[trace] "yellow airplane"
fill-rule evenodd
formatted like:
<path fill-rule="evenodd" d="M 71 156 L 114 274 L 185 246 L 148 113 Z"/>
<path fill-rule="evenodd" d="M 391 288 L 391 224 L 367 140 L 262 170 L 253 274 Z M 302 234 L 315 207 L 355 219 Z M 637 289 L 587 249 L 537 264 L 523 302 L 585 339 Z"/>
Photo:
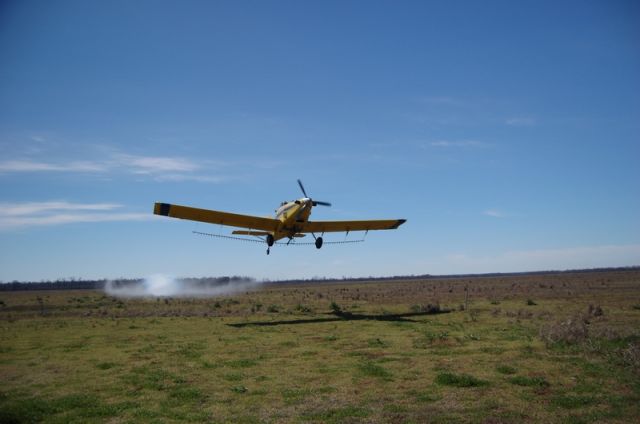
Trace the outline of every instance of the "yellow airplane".
<path fill-rule="evenodd" d="M 176 218 L 248 229 L 249 230 L 235 230 L 231 234 L 257 237 L 267 243 L 267 255 L 276 241 L 281 239 L 288 238 L 288 244 L 295 238 L 304 237 L 306 232 L 314 236 L 316 249 L 320 249 L 323 244 L 323 236 L 325 232 L 342 232 L 380 230 L 396 229 L 406 221 L 405 219 L 348 221 L 308 221 L 313 207 L 319 205 L 331 207 L 331 203 L 311 199 L 306 192 L 302 182 L 297 180 L 304 197 L 293 201 L 282 202 L 279 208 L 275 210 L 276 214 L 275 218 L 269 218 L 231 213 L 163 203 L 155 203 L 154 214 Z M 323 235 L 316 238 L 316 233 L 320 233 Z"/>

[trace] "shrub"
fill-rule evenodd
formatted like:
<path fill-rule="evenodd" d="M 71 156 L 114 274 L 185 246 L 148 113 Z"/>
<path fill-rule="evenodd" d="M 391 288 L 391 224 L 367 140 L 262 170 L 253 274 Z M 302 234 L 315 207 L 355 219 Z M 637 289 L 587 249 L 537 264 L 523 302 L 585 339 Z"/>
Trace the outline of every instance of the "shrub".
<path fill-rule="evenodd" d="M 526 304 L 526 305 L 530 306 L 534 306 L 538 304 L 537 303 L 531 299 L 527 299 Z"/>
<path fill-rule="evenodd" d="M 597 317 L 602 316 L 604 313 L 602 308 L 598 305 L 594 306 L 595 305 L 590 304 L 587 309 L 586 315 L 588 316 Z"/>
<path fill-rule="evenodd" d="M 629 343 L 628 347 L 621 351 L 622 359 L 625 365 L 629 366 L 635 370 L 640 372 L 640 342 L 637 341 Z"/>
<path fill-rule="evenodd" d="M 437 313 L 441 311 L 441 308 L 438 302 L 437 302 L 433 304 L 429 303 L 425 305 L 417 304 L 411 306 L 410 311 L 416 313 L 426 313 L 428 314 L 433 313 Z"/>
<path fill-rule="evenodd" d="M 275 313 L 279 312 L 280 309 L 278 305 L 272 304 L 273 305 L 269 305 L 266 312 Z"/>
<path fill-rule="evenodd" d="M 342 309 L 339 304 L 338 304 L 334 301 L 332 301 L 330 307 L 333 312 L 333 313 L 338 314 L 342 313 Z"/>
<path fill-rule="evenodd" d="M 296 311 L 304 313 L 308 313 L 312 312 L 311 308 L 307 306 L 302 304 L 298 304 L 295 309 L 296 309 Z"/>
<path fill-rule="evenodd" d="M 575 317 L 573 317 L 564 321 L 543 327 L 540 331 L 541 338 L 548 344 L 558 343 L 571 344 L 575 344 L 583 342 L 588 338 L 588 329 L 583 320 Z"/>

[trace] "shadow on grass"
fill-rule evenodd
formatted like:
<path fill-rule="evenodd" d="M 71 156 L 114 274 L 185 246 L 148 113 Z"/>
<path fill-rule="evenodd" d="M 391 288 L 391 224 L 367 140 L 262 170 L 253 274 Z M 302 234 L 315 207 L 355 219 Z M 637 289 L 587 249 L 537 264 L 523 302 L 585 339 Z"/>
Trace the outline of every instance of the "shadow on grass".
<path fill-rule="evenodd" d="M 328 314 L 332 317 L 297 319 L 273 321 L 262 321 L 238 323 L 226 324 L 229 326 L 238 328 L 250 326 L 270 326 L 296 324 L 305 324 L 347 321 L 369 320 L 380 321 L 409 322 L 417 322 L 409 318 L 421 316 L 442 314 L 452 312 L 449 310 L 440 310 L 438 311 L 416 312 L 397 314 L 369 315 L 371 314 L 359 314 L 348 312 L 334 312 Z"/>

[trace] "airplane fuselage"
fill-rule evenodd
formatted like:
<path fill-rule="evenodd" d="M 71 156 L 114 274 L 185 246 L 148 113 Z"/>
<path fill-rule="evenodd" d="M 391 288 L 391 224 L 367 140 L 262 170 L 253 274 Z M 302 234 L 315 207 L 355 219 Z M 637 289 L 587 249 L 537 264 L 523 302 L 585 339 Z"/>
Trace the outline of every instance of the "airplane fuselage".
<path fill-rule="evenodd" d="M 288 202 L 283 202 L 277 210 L 276 208 L 276 218 L 282 222 L 277 232 L 273 234 L 275 241 L 286 237 L 290 238 L 296 236 L 300 237 L 304 234 L 298 234 L 304 222 L 308 221 L 313 205 L 312 199 L 306 198 L 301 198 L 297 200 Z"/>

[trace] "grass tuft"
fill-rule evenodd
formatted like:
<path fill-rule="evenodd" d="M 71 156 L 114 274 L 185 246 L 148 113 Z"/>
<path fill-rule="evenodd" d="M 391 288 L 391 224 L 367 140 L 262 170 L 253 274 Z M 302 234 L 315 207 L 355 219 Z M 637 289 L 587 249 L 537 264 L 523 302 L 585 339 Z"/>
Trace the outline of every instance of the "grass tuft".
<path fill-rule="evenodd" d="M 537 387 L 548 387 L 550 384 L 546 381 L 544 377 L 538 377 L 515 376 L 508 379 L 508 381 L 512 384 L 520 386 Z"/>
<path fill-rule="evenodd" d="M 482 380 L 467 374 L 456 374 L 446 372 L 448 373 L 439 373 L 435 380 L 436 383 L 441 385 L 457 387 L 480 387 L 489 385 L 488 381 Z"/>
<path fill-rule="evenodd" d="M 508 375 L 515 374 L 517 370 L 513 367 L 506 365 L 499 365 L 496 367 L 496 371 L 502 374 Z"/>
<path fill-rule="evenodd" d="M 248 391 L 247 387 L 240 385 L 239 386 L 235 386 L 231 388 L 232 392 L 240 394 L 245 393 Z"/>
<path fill-rule="evenodd" d="M 598 402 L 596 400 L 593 396 L 583 395 L 560 395 L 555 397 L 551 399 L 551 404 L 557 407 L 568 409 L 574 409 L 588 406 Z"/>
<path fill-rule="evenodd" d="M 350 422 L 356 422 L 355 418 L 366 418 L 371 414 L 370 410 L 360 407 L 350 406 L 339 408 L 332 408 L 324 410 L 320 412 L 316 412 L 304 414 L 302 417 L 305 422 L 309 420 L 318 421 L 328 424 Z"/>
<path fill-rule="evenodd" d="M 392 374 L 385 368 L 370 361 L 366 361 L 358 363 L 358 368 L 359 372 L 365 376 L 374 377 L 389 381 L 392 380 Z"/>

